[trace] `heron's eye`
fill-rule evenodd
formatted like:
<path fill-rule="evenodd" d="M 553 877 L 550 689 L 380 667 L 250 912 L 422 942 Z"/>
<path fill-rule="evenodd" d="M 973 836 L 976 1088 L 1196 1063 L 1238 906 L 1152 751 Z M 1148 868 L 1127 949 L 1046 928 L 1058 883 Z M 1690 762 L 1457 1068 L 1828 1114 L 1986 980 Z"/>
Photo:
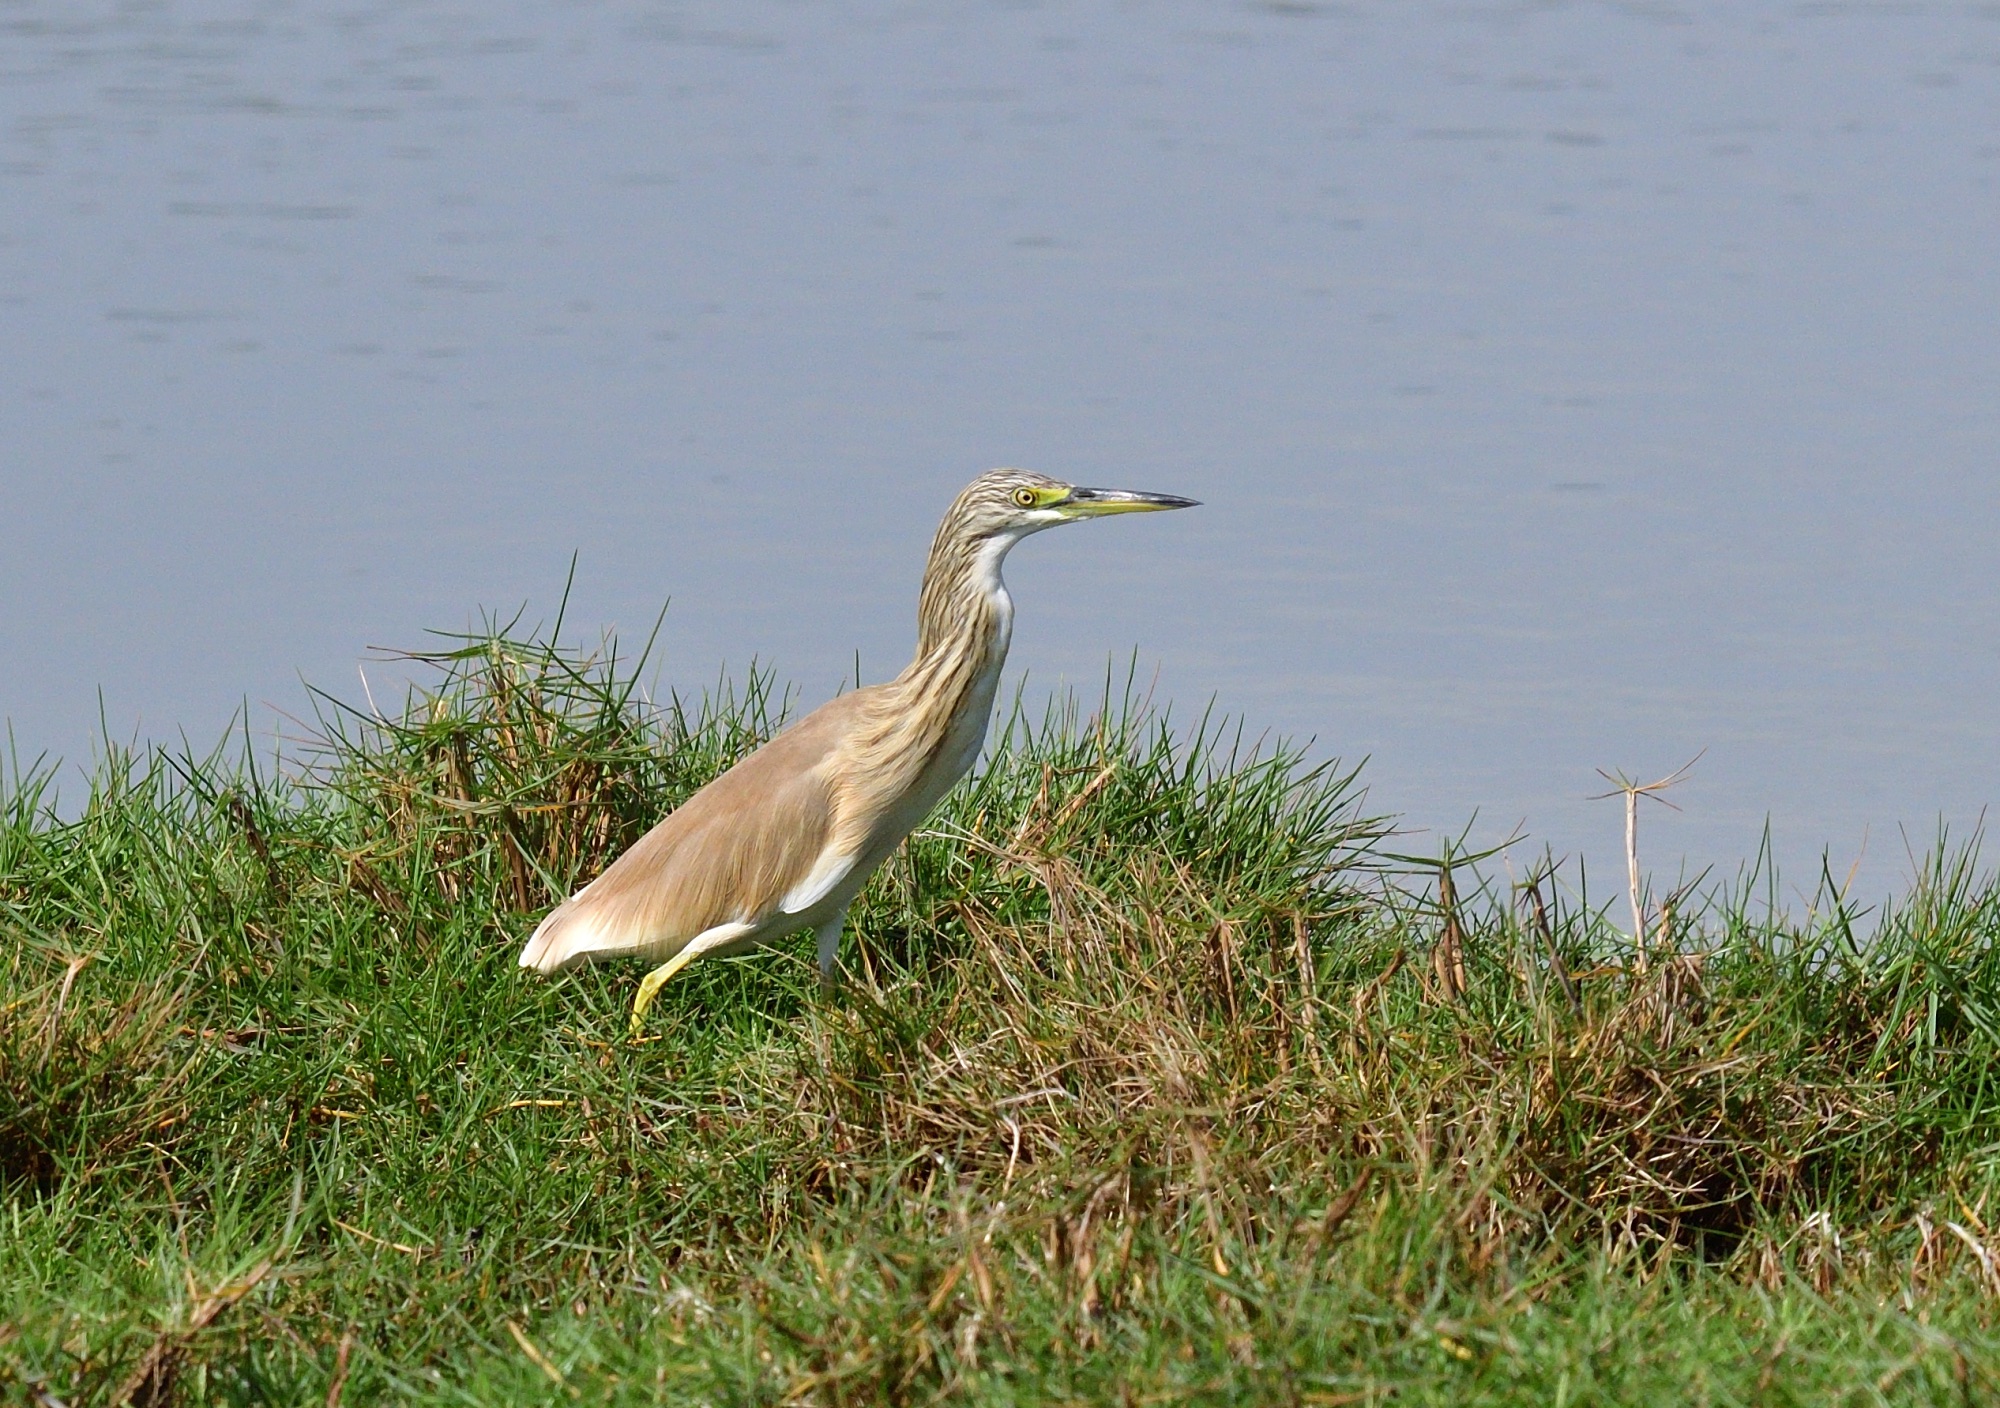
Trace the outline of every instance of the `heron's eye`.
<path fill-rule="evenodd" d="M 1014 502 L 1022 508 L 1031 508 L 1037 506 L 1038 498 L 1035 489 L 1023 487 L 1016 490 L 1013 495 Z"/>

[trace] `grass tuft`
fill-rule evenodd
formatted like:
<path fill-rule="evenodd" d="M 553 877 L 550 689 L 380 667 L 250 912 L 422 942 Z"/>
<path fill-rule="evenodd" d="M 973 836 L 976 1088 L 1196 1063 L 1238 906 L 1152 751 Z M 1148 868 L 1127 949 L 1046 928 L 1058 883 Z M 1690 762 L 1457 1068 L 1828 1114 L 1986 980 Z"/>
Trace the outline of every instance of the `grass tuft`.
<path fill-rule="evenodd" d="M 1352 773 L 1205 718 L 1183 728 L 1122 692 L 1005 722 L 983 767 L 874 878 L 853 911 L 841 993 L 819 998 L 806 941 L 742 962 L 698 963 L 662 993 L 648 1038 L 623 1036 L 633 972 L 590 969 L 551 984 L 513 966 L 532 919 L 783 722 L 789 701 L 767 676 L 654 705 L 612 642 L 586 653 L 494 628 L 400 660 L 420 681 L 391 712 L 327 698 L 281 770 L 241 751 L 105 753 L 80 814 L 56 814 L 45 769 L 15 773 L 0 796 L 0 1392 L 25 1403 L 577 1401 L 729 1403 L 1983 1401 L 2000 1390 L 1993 1071 L 2000 1066 L 2000 891 L 1971 846 L 1941 844 L 1905 898 L 1866 926 L 1827 888 L 1802 916 L 1757 907 L 1751 885 L 1676 897 L 1642 947 L 1554 866 L 1511 888 L 1457 855 L 1400 859 Z"/>

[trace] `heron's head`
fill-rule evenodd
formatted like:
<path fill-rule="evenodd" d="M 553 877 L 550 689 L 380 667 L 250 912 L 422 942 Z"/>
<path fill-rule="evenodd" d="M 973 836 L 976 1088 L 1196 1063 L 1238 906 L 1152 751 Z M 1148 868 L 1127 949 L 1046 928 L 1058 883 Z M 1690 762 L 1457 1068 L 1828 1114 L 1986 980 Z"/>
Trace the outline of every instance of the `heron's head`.
<path fill-rule="evenodd" d="M 946 522 L 970 540 L 1000 538 L 1008 541 L 1060 524 L 1124 513 L 1159 511 L 1197 506 L 1195 500 L 1158 493 L 1079 487 L 1024 469 L 997 469 L 980 476 L 962 492 Z"/>

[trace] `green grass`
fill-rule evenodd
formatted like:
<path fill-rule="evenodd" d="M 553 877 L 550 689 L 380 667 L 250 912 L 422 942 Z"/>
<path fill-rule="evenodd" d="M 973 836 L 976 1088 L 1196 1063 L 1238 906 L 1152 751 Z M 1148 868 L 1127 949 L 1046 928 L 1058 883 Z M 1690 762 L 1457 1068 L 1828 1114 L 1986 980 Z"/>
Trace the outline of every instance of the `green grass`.
<path fill-rule="evenodd" d="M 746 961 L 700 963 L 664 991 L 641 1042 L 623 1034 L 637 968 L 609 967 L 547 983 L 513 966 L 533 917 L 780 721 L 770 680 L 654 709 L 618 661 L 496 635 L 428 659 L 433 681 L 387 720 L 330 702 L 278 778 L 236 744 L 211 756 L 110 753 L 84 806 L 53 809 L 47 771 L 13 771 L 0 795 L 0 1391 L 19 1403 L 617 1402 L 622 1403 L 1985 1403 L 2000 1395 L 2000 1125 L 2000 892 L 1967 851 L 1944 851 L 1892 912 L 1775 914 L 1746 886 L 1681 904 L 1674 932 L 1641 973 L 1624 935 L 1560 873 L 1522 890 L 1463 866 L 1451 901 L 1369 813 L 1352 776 L 1204 722 L 1180 729 L 1119 697 L 1009 730 L 986 765 L 873 880 L 854 912 L 839 995 L 819 997 L 806 939 Z M 1463 949 L 1464 992 L 1448 991 L 1450 942 Z"/>

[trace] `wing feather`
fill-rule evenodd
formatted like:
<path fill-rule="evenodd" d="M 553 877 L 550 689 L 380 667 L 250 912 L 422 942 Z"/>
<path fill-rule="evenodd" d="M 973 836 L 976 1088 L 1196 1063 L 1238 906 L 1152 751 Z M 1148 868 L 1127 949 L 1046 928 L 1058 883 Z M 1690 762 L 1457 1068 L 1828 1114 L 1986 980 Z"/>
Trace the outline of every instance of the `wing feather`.
<path fill-rule="evenodd" d="M 853 723 L 866 691 L 854 691 L 822 706 L 711 782 L 659 823 L 605 871 L 543 920 L 521 954 L 520 964 L 550 974 L 586 958 L 633 955 L 664 960 L 700 933 L 724 924 L 761 924 L 810 906 L 794 900 L 823 898 L 850 868 L 828 865 L 826 852 L 835 830 L 836 789 L 829 765 Z"/>
<path fill-rule="evenodd" d="M 802 914 L 820 902 L 851 872 L 858 858 L 855 853 L 839 851 L 828 845 L 823 851 L 811 872 L 796 886 L 783 897 L 779 907 L 785 914 Z"/>

